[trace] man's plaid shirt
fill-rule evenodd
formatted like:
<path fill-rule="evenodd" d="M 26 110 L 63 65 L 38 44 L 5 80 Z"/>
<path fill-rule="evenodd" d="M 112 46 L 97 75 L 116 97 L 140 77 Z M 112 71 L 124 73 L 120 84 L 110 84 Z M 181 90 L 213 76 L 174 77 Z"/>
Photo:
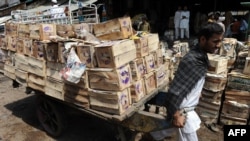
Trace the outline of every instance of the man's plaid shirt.
<path fill-rule="evenodd" d="M 166 106 L 168 114 L 168 119 L 172 117 L 177 110 L 180 110 L 179 107 L 183 100 L 191 91 L 199 80 L 206 75 L 207 70 L 209 63 L 208 58 L 206 53 L 200 49 L 198 45 L 197 45 L 187 53 L 182 59 L 179 65 L 173 81 L 171 82 L 166 99 Z"/>

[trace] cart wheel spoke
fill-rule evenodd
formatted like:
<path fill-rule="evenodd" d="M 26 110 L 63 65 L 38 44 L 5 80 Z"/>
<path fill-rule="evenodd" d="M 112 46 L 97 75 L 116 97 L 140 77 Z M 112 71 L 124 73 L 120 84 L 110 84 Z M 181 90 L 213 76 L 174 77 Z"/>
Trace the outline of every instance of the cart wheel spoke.
<path fill-rule="evenodd" d="M 51 100 L 47 98 L 41 98 L 37 104 L 37 115 L 40 122 L 42 126 L 48 134 L 49 134 L 56 137 L 57 136 L 58 136 L 63 132 L 66 127 L 66 123 L 65 114 L 61 114 L 64 113 L 61 108 L 56 101 Z"/>

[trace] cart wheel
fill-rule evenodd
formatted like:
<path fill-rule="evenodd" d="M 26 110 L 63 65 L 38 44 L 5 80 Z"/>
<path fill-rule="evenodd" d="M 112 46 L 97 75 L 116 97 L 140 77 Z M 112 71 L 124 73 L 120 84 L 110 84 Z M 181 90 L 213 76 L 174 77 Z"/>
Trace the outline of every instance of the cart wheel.
<path fill-rule="evenodd" d="M 42 126 L 49 135 L 56 137 L 61 135 L 62 133 L 66 128 L 67 123 L 66 122 L 65 115 L 62 109 L 59 107 L 57 102 L 44 97 L 45 96 L 39 96 L 38 99 L 37 106 L 37 110 L 36 108 L 38 119 Z"/>

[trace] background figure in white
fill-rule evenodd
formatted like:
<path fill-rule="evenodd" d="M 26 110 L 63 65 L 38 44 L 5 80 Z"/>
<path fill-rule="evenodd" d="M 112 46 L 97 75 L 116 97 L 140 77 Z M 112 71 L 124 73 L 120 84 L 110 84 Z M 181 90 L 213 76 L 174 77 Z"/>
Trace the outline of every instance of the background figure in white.
<path fill-rule="evenodd" d="M 180 27 L 181 13 L 181 6 L 178 6 L 178 8 L 176 12 L 175 13 L 174 19 L 175 33 L 175 39 L 177 40 L 179 38 L 180 34 L 179 35 L 180 31 Z"/>
<path fill-rule="evenodd" d="M 181 39 L 184 39 L 184 34 L 185 32 L 185 36 L 188 40 L 189 38 L 189 25 L 190 11 L 189 12 L 187 6 L 184 6 L 184 8 L 182 12 L 181 13 L 180 29 L 181 31 Z"/>

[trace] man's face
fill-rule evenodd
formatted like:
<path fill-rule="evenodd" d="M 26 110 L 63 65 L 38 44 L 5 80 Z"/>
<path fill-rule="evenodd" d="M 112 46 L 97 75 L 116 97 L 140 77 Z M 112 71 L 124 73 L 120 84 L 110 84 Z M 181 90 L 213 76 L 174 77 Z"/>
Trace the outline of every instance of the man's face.
<path fill-rule="evenodd" d="M 213 34 L 213 36 L 208 39 L 204 38 L 206 37 L 201 37 L 201 46 L 205 52 L 210 53 L 216 53 L 221 46 L 221 43 L 223 39 L 223 34 Z"/>

